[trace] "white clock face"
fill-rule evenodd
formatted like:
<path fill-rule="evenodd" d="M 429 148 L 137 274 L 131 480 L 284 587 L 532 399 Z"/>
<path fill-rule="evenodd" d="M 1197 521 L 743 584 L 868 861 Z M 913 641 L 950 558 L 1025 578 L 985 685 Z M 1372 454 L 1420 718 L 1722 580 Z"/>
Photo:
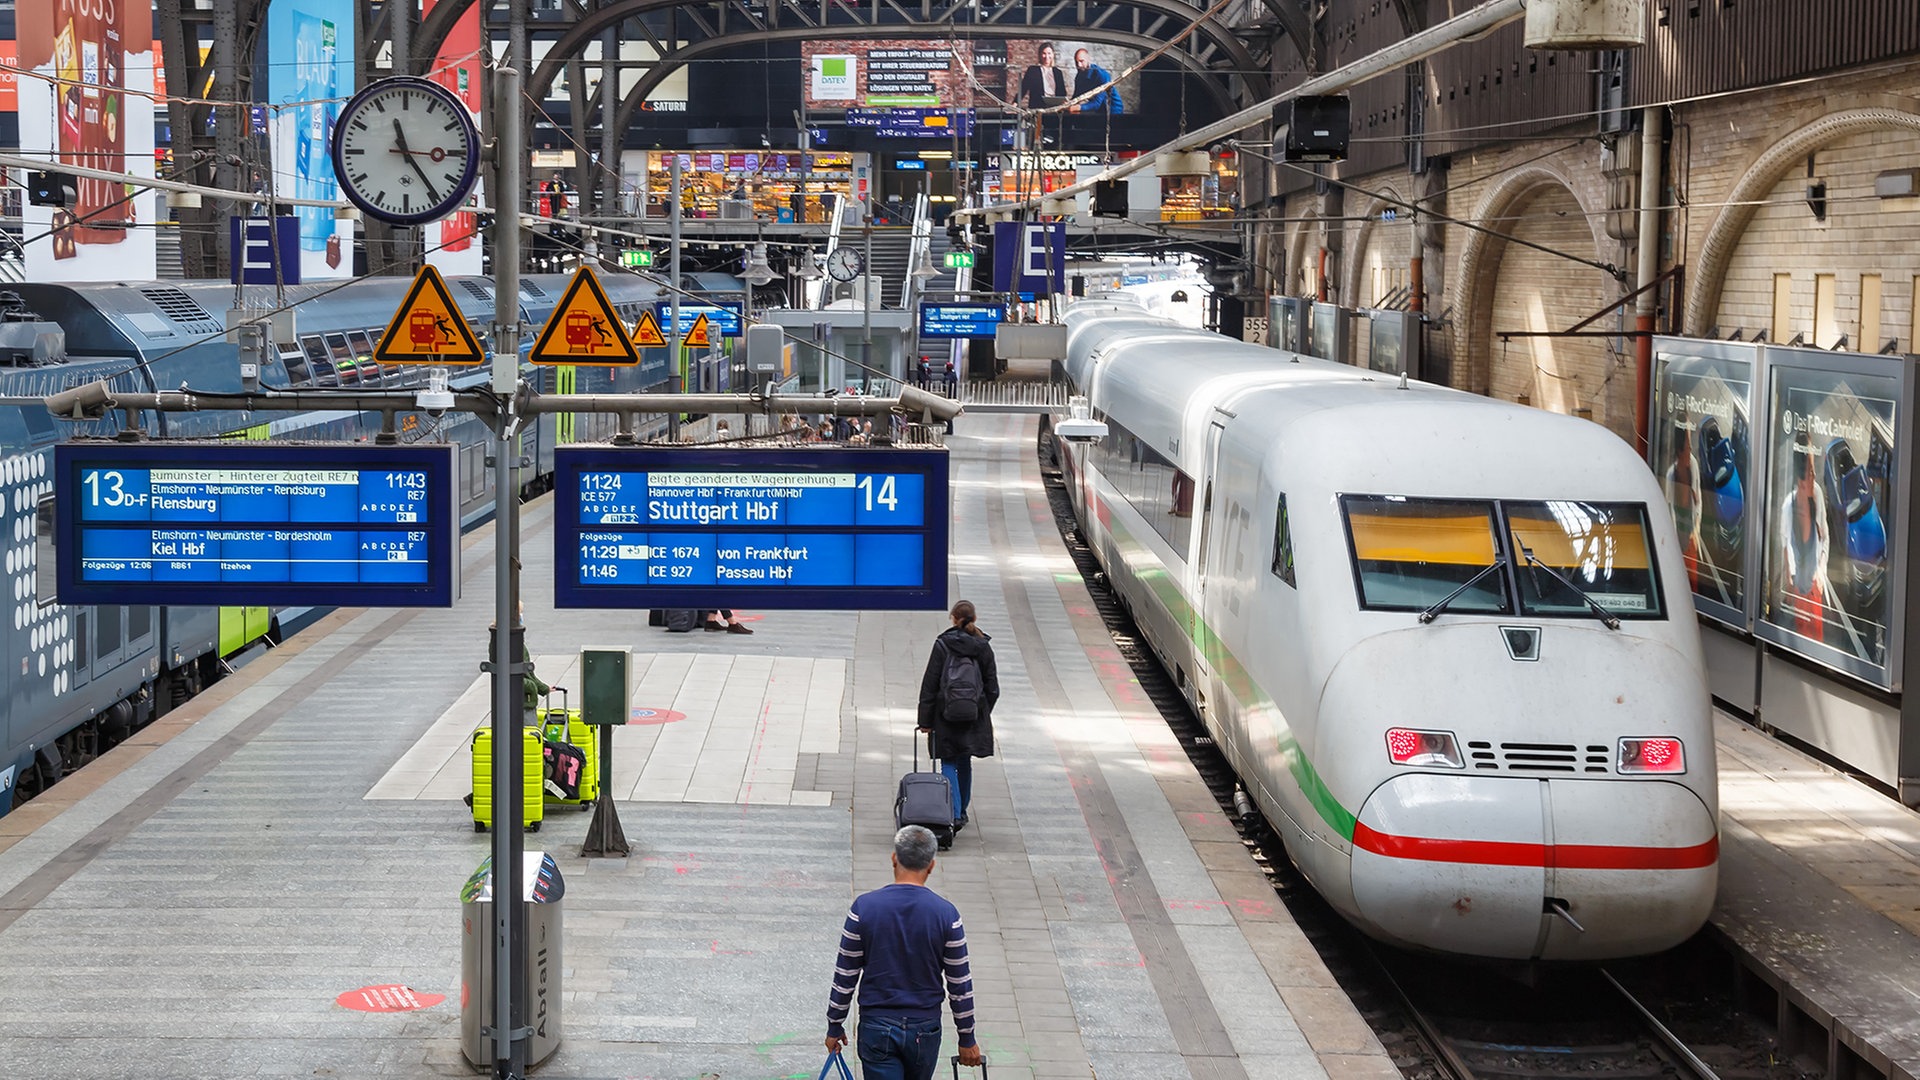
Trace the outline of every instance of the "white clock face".
<path fill-rule="evenodd" d="M 349 100 L 336 122 L 334 132 L 334 163 L 338 180 L 351 201 L 373 216 L 397 224 L 418 224 L 435 220 L 461 207 L 471 190 L 477 173 L 477 135 L 466 107 L 445 89 L 425 79 L 405 77 L 382 80 Z"/>
<path fill-rule="evenodd" d="M 852 248 L 836 248 L 828 257 L 827 265 L 829 274 L 835 279 L 841 281 L 850 281 L 859 274 L 863 267 L 863 259 L 859 252 Z"/>

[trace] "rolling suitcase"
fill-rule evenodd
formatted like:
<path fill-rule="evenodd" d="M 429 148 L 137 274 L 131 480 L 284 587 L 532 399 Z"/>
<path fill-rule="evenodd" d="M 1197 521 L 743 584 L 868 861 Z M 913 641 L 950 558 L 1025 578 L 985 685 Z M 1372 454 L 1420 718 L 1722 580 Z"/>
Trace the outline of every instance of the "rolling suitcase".
<path fill-rule="evenodd" d="M 494 817 L 492 771 L 492 730 L 489 725 L 476 731 L 472 738 L 472 791 L 467 798 L 471 808 L 476 832 L 485 832 L 492 826 Z M 523 826 L 528 831 L 538 831 L 544 816 L 544 744 L 537 729 L 523 728 L 522 784 Z"/>
<path fill-rule="evenodd" d="M 933 832 L 942 851 L 950 848 L 954 837 L 953 798 L 950 780 L 941 771 L 921 772 L 918 767 L 919 738 L 917 733 L 914 740 L 914 770 L 901 778 L 895 804 L 896 828 L 920 824 Z M 929 736 L 929 765 L 933 764 Z"/>
<path fill-rule="evenodd" d="M 560 709 L 542 708 L 540 713 L 544 760 L 545 800 L 548 804 L 576 806 L 582 810 L 590 810 L 599 793 L 598 743 L 592 728 L 583 722 L 580 711 L 569 708 L 565 688 L 555 687 L 552 691 L 562 696 Z"/>

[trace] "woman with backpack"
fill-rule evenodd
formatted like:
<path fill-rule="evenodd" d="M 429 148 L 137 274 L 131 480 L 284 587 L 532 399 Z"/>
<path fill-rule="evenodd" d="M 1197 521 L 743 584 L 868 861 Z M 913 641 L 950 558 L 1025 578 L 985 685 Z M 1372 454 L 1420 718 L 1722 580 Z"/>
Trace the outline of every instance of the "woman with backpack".
<path fill-rule="evenodd" d="M 954 797 L 955 833 L 965 826 L 971 797 L 972 758 L 993 756 L 992 709 L 999 695 L 996 664 L 988 635 L 978 627 L 974 603 L 961 599 L 950 610 L 951 626 L 936 637 L 922 682 L 918 704 L 918 729 L 933 733 L 934 755 L 940 759 L 942 772 L 948 777 Z"/>

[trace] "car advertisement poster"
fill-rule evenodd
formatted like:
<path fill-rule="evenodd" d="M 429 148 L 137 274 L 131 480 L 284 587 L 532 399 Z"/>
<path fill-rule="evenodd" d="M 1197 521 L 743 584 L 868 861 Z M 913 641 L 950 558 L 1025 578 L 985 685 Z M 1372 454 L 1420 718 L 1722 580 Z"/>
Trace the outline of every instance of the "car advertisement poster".
<path fill-rule="evenodd" d="M 1655 407 L 1651 414 L 1649 459 L 1672 511 L 1691 588 L 1700 611 L 1745 632 L 1750 623 L 1749 557 L 1755 549 L 1749 533 L 1759 519 L 1758 488 L 1754 474 L 1752 411 L 1758 347 L 1744 344 L 1675 339 L 1655 339 Z"/>
<path fill-rule="evenodd" d="M 1764 562 L 1765 592 L 1755 633 L 1813 659 L 1889 689 L 1896 684 L 1898 574 L 1902 571 L 1895 499 L 1905 479 L 1895 474 L 1902 418 L 1897 407 L 1904 390 L 1899 359 L 1767 348 L 1767 516 Z"/>
<path fill-rule="evenodd" d="M 471 112 L 478 126 L 482 103 L 480 88 L 483 54 L 481 50 L 480 9 L 474 5 L 457 19 L 434 61 L 429 77 L 455 93 Z M 468 200 L 469 206 L 425 227 L 426 261 L 444 274 L 481 274 L 484 267 L 482 256 L 483 238 L 478 235 L 478 207 L 483 196 L 483 184 L 477 184 Z M 436 0 L 423 0 L 422 17 L 431 12 Z"/>
<path fill-rule="evenodd" d="M 16 9 L 20 148 L 23 154 L 62 165 L 151 177 L 155 166 L 153 113 L 154 67 L 151 9 L 145 5 L 84 4 L 71 0 L 20 0 Z M 27 277 L 40 280 L 126 280 L 156 277 L 155 200 L 151 189 L 137 189 L 120 180 L 77 176 L 71 207 L 23 206 Z"/>
<path fill-rule="evenodd" d="M 334 120 L 355 86 L 354 6 L 349 0 L 274 0 L 268 12 L 268 87 L 275 193 L 303 199 L 331 200 L 342 198 L 333 170 L 330 148 Z M 349 277 L 353 270 L 353 221 L 336 217 L 332 207 L 301 206 L 294 211 L 300 222 L 300 252 L 302 280 Z"/>

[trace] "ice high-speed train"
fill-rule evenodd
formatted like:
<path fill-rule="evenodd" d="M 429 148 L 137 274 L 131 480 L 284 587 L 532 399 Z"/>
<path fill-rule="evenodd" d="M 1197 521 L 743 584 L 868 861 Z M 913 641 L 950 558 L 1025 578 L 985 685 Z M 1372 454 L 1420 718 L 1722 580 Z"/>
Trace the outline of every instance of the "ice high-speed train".
<path fill-rule="evenodd" d="M 260 608 L 73 607 L 40 603 L 36 590 L 35 503 L 52 490 L 51 447 L 64 437 L 113 434 L 122 417 L 84 424 L 55 421 L 42 406 L 0 406 L 0 486 L 10 538 L 3 556 L 15 607 L 0 623 L 0 815 L 57 781 L 218 677 L 221 660 L 298 620 L 302 613 Z M 27 283 L 10 286 L 18 301 L 0 294 L 0 397 L 38 397 L 103 378 L 124 393 L 188 387 L 204 391 L 240 390 L 237 351 L 223 340 L 222 313 L 232 306 L 233 286 L 215 282 L 149 282 L 60 285 Z M 424 384 L 424 368 L 375 364 L 372 348 L 405 296 L 410 278 L 363 278 L 349 282 L 288 287 L 299 340 L 282 344 L 260 375 L 270 388 L 402 389 Z M 144 415 L 140 423 L 154 437 L 355 440 L 379 432 L 380 414 L 341 410 L 288 413 L 197 412 Z M 476 417 L 404 413 L 399 419 L 402 440 L 460 443 L 463 522 L 472 523 L 491 513 L 493 472 L 484 466 L 488 430 Z M 521 435 L 521 453 L 536 463 L 524 476 L 524 496 L 551 485 L 554 443 L 606 438 L 616 423 L 611 416 L 564 414 L 536 418 Z M 526 368 L 544 392 L 610 393 L 651 388 L 669 378 L 664 350 L 646 350 L 639 368 Z M 628 325 L 666 291 L 654 279 L 633 275 L 601 274 L 609 299 Z M 524 276 L 518 301 L 525 322 L 538 331 L 565 293 L 567 275 Z M 447 284 L 462 312 L 479 331 L 493 322 L 495 301 L 491 279 L 454 277 Z M 690 389 L 726 390 L 730 358 L 689 374 Z M 491 376 L 486 366 L 454 370 L 455 388 L 484 382 Z M 721 292 L 740 289 L 727 275 L 696 275 L 689 282 Z"/>
<path fill-rule="evenodd" d="M 1715 750 L 1698 631 L 1673 523 L 1650 471 L 1615 435 L 1589 422 L 1184 329 L 1122 301 L 1090 301 L 1071 308 L 1067 375 L 1108 429 L 1104 440 L 1057 445 L 1080 528 L 1120 597 L 1314 887 L 1346 918 L 1374 937 L 1409 947 L 1504 960 L 1598 960 L 1660 951 L 1686 939 L 1705 922 L 1716 894 L 1718 843 Z"/>

